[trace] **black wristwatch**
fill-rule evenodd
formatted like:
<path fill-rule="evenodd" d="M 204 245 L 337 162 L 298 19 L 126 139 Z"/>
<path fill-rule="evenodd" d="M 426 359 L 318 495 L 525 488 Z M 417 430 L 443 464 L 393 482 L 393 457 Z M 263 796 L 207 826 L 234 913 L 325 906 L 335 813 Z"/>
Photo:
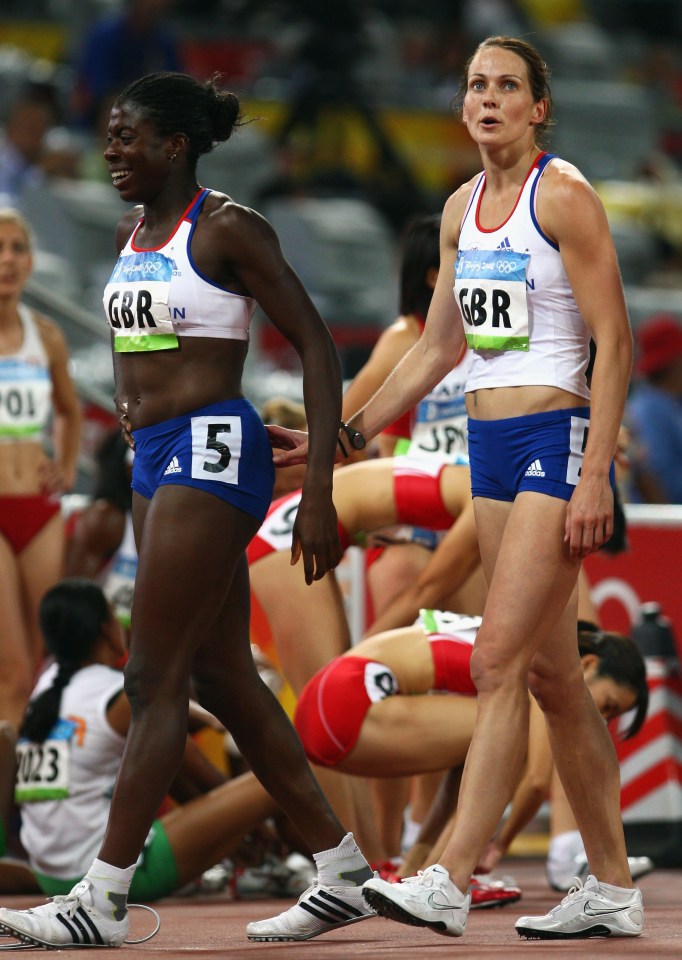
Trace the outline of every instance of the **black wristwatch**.
<path fill-rule="evenodd" d="M 340 430 L 346 434 L 350 447 L 357 451 L 364 449 L 366 445 L 366 440 L 363 434 L 343 421 L 341 421 Z M 348 457 L 348 452 L 345 447 L 340 435 L 338 436 L 338 443 L 344 456 Z"/>

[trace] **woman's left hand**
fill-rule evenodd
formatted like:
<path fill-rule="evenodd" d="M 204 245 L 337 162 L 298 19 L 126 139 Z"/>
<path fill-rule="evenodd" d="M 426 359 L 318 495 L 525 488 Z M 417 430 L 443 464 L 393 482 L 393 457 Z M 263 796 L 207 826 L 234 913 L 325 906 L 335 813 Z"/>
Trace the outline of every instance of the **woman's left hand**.
<path fill-rule="evenodd" d="M 613 494 L 608 476 L 603 477 L 583 477 L 579 482 L 568 505 L 566 518 L 564 542 L 568 544 L 571 557 L 584 557 L 598 550 L 613 534 Z"/>
<path fill-rule="evenodd" d="M 75 481 L 75 477 L 66 473 L 60 463 L 46 456 L 39 468 L 42 489 L 49 495 L 58 495 L 67 491 L 73 487 Z"/>
<path fill-rule="evenodd" d="M 331 497 L 312 488 L 309 493 L 304 490 L 293 529 L 291 563 L 295 565 L 302 556 L 306 583 L 310 585 L 313 581 L 321 579 L 328 572 L 337 566 L 343 554 L 339 538 L 337 516 Z"/>

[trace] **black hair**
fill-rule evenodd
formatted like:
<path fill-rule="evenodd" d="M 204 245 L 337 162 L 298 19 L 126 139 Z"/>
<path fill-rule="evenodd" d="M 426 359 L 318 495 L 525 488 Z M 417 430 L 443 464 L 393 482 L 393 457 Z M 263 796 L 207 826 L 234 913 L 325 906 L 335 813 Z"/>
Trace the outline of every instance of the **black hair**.
<path fill-rule="evenodd" d="M 519 56 L 526 64 L 533 101 L 537 103 L 542 99 L 546 100 L 546 112 L 543 121 L 535 126 L 535 140 L 539 146 L 546 145 L 550 129 L 554 125 L 553 114 L 553 100 L 549 83 L 551 74 L 548 66 L 533 45 L 519 38 L 507 36 L 491 36 L 482 41 L 466 62 L 460 81 L 458 93 L 455 99 L 455 103 L 460 112 L 468 87 L 469 73 L 472 61 L 478 53 L 487 48 L 501 48 Z"/>
<path fill-rule="evenodd" d="M 594 625 L 579 621 L 578 628 L 578 642 L 580 657 L 591 654 L 598 656 L 597 677 L 609 677 L 618 684 L 630 688 L 635 694 L 634 717 L 622 739 L 632 738 L 641 728 L 645 720 L 649 701 L 649 696 L 644 659 L 636 643 L 629 637 L 618 633 L 602 631 Z"/>
<path fill-rule="evenodd" d="M 187 136 L 189 142 L 188 159 L 194 164 L 202 154 L 209 153 L 217 143 L 227 141 L 235 128 L 243 123 L 239 98 L 233 93 L 220 87 L 220 74 L 214 74 L 210 79 L 203 83 L 186 74 L 171 72 L 157 72 L 142 77 L 129 84 L 116 98 L 116 105 L 128 104 L 136 108 L 151 122 L 162 137 L 180 133 Z"/>
<path fill-rule="evenodd" d="M 402 258 L 400 274 L 400 301 L 399 308 L 402 316 L 416 313 L 423 317 L 427 314 L 433 292 L 427 281 L 427 273 L 432 268 L 440 269 L 440 214 L 415 216 L 408 224 L 404 233 L 402 247 Z"/>
<path fill-rule="evenodd" d="M 20 730 L 20 735 L 34 742 L 43 743 L 58 719 L 62 692 L 77 671 L 87 662 L 104 625 L 111 617 L 109 605 L 99 584 L 84 578 L 68 578 L 61 581 L 45 593 L 39 606 L 39 622 L 47 651 L 54 656 L 58 669 L 52 685 L 29 703 Z"/>

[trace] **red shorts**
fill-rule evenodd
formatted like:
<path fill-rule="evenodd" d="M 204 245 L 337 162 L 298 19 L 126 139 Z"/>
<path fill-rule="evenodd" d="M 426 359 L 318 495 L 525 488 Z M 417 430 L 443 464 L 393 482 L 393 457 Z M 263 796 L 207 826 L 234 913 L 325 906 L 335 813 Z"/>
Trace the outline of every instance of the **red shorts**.
<path fill-rule="evenodd" d="M 452 516 L 447 510 L 443 501 L 440 488 L 440 474 L 447 464 L 440 464 L 436 467 L 428 469 L 419 465 L 415 458 L 405 457 L 397 457 L 394 461 L 394 472 L 393 476 L 396 522 L 400 524 L 407 524 L 434 530 L 448 530 L 454 522 Z"/>
<path fill-rule="evenodd" d="M 336 658 L 316 673 L 304 688 L 298 700 L 294 716 L 294 723 L 308 758 L 319 765 L 333 767 L 340 763 L 351 751 L 356 744 L 366 715 L 372 704 L 400 692 L 395 675 L 385 664 L 352 655 L 345 655 Z M 434 690 L 463 695 L 477 695 L 470 674 L 471 644 L 450 635 L 429 634 L 429 638 L 435 673 Z"/>
<path fill-rule="evenodd" d="M 473 648 L 472 644 L 457 639 L 451 635 L 428 634 L 434 667 L 434 689 L 439 691 L 476 696 L 477 691 L 470 674 L 470 664 Z"/>
<path fill-rule="evenodd" d="M 40 494 L 25 496 L 12 496 L 8 495 L 0 496 L 0 533 L 9 543 L 15 554 L 19 554 L 61 509 L 59 500 L 51 495 Z"/>
<path fill-rule="evenodd" d="M 399 692 L 397 681 L 391 670 L 384 665 L 364 658 L 352 656 L 340 656 L 333 660 L 314 675 L 304 688 L 298 700 L 294 717 L 294 723 L 308 758 L 317 764 L 333 767 L 343 760 L 355 746 L 366 714 L 372 703 Z"/>

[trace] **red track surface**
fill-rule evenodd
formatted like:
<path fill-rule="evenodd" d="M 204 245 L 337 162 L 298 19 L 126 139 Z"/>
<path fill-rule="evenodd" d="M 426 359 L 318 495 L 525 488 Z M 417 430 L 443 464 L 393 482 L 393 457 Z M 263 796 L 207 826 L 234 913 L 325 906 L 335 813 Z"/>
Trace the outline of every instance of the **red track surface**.
<path fill-rule="evenodd" d="M 606 957 L 675 958 L 682 958 L 682 870 L 657 871 L 640 881 L 646 910 L 645 935 L 636 939 L 549 942 L 520 940 L 513 925 L 519 915 L 545 912 L 561 898 L 546 885 L 543 860 L 509 859 L 504 870 L 514 876 L 524 891 L 521 902 L 504 908 L 472 912 L 466 934 L 462 939 L 451 939 L 375 917 L 305 943 L 251 943 L 245 939 L 244 925 L 251 920 L 264 918 L 284 909 L 285 900 L 234 902 L 225 894 L 165 900 L 156 905 L 161 917 L 161 930 L 154 939 L 140 946 L 126 946 L 118 950 L 98 950 L 95 955 L 103 960 L 115 957 L 128 960 L 159 958 L 200 958 L 204 960 L 227 960 L 269 958 L 280 960 L 336 960 L 352 958 L 390 958 L 394 960 L 436 960 L 455 957 L 506 960 L 513 956 L 541 960 L 572 957 Z M 141 911 L 133 911 L 131 936 L 142 936 L 149 928 L 149 916 Z M 13 896 L 0 898 L 2 906 L 28 906 L 36 903 L 35 898 Z M 34 956 L 37 951 L 16 951 Z"/>

